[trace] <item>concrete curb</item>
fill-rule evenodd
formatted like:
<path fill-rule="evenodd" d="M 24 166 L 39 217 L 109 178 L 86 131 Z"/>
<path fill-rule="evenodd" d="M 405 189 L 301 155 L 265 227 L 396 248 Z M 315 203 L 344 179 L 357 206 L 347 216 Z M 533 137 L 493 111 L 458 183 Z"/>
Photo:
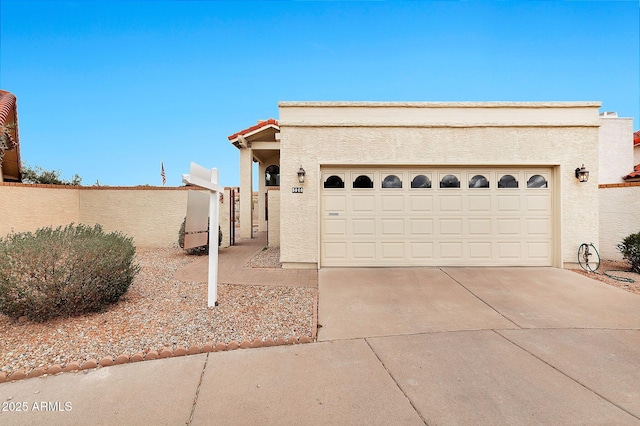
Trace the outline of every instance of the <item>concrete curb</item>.
<path fill-rule="evenodd" d="M 240 343 L 234 340 L 228 343 L 219 342 L 214 345 L 206 344 L 202 346 L 193 345 L 188 348 L 178 347 L 172 350 L 168 348 L 163 348 L 159 351 L 152 350 L 145 353 L 139 352 L 131 356 L 122 354 L 115 358 L 109 357 L 104 357 L 100 360 L 90 359 L 83 362 L 71 362 L 63 367 L 57 364 L 47 367 L 37 367 L 28 372 L 22 369 L 17 370 L 11 373 L 0 372 L 0 383 L 10 382 L 37 377 L 43 377 L 68 372 L 74 372 L 99 368 L 162 358 L 176 357 L 211 352 L 229 351 L 239 349 L 245 349 L 287 345 L 311 343 L 315 341 L 315 328 L 317 324 L 317 295 L 314 305 L 314 326 L 311 337 L 307 336 L 291 336 L 287 339 L 279 338 L 275 339 L 271 338 L 248 340 L 244 340 Z"/>

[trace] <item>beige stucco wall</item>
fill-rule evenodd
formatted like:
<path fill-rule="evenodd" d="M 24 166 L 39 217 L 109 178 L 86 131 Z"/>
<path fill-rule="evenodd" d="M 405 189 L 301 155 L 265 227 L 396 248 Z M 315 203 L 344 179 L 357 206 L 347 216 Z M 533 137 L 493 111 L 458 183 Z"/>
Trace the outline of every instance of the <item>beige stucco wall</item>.
<path fill-rule="evenodd" d="M 599 245 L 596 246 L 600 253 L 602 259 L 613 260 L 622 260 L 622 256 L 616 247 L 625 237 L 631 234 L 640 232 L 640 217 L 638 213 L 640 210 L 640 182 L 634 183 L 627 183 L 622 186 L 610 186 L 604 185 L 599 189 L 600 205 L 600 220 Z"/>
<path fill-rule="evenodd" d="M 630 118 L 623 118 L 603 117 L 599 119 L 601 124 L 599 131 L 599 170 L 600 170 L 598 182 L 601 184 L 620 183 L 625 181 L 621 178 L 633 170 L 633 120 Z"/>
<path fill-rule="evenodd" d="M 276 247 L 280 246 L 280 220 L 281 216 L 280 205 L 280 192 L 279 188 L 271 187 L 268 191 L 268 201 L 269 209 L 267 226 L 268 224 L 268 247 Z"/>
<path fill-rule="evenodd" d="M 600 122 L 597 102 L 565 103 L 330 103 L 280 102 L 281 155 L 281 260 L 285 265 L 318 263 L 318 235 L 319 173 L 322 165 L 338 164 L 409 165 L 538 165 L 555 166 L 556 183 L 554 204 L 560 204 L 555 229 L 560 235 L 555 263 L 573 262 L 579 243 L 598 239 L 598 129 Z M 574 169 L 584 163 L 592 173 L 589 182 L 580 184 L 575 178 Z M 298 186 L 296 172 L 300 164 L 307 170 L 303 193 L 292 193 L 290 187 Z"/>
<path fill-rule="evenodd" d="M 100 189 L 92 190 L 88 189 L 79 191 L 80 201 L 80 222 L 92 225 L 97 222 L 107 231 L 111 232 L 116 230 L 133 237 L 135 246 L 171 246 L 176 243 L 180 226 L 186 214 L 187 196 L 188 191 L 184 190 L 145 189 L 139 190 L 125 189 Z"/>
<path fill-rule="evenodd" d="M 39 228 L 50 226 L 54 227 L 66 225 L 70 223 L 100 224 L 108 232 L 116 230 L 132 237 L 136 246 L 169 247 L 177 244 L 178 232 L 186 213 L 187 197 L 188 192 L 185 187 L 173 188 L 139 187 L 113 188 L 75 187 L 47 185 L 30 185 L 6 183 L 0 185 L 0 235 L 4 236 L 10 232 L 34 231 Z"/>
<path fill-rule="evenodd" d="M 3 237 L 12 232 L 22 232 L 33 231 L 43 227 L 56 227 L 79 222 L 79 190 L 74 187 L 25 185 L 4 183 L 0 185 L 0 236 Z"/>

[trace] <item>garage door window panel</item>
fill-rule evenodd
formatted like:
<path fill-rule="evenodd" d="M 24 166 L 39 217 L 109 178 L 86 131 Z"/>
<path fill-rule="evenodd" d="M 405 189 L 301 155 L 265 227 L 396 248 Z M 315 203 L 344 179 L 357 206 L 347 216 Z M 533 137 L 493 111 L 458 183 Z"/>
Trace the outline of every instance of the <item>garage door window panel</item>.
<path fill-rule="evenodd" d="M 343 189 L 344 187 L 344 180 L 342 176 L 336 175 L 332 175 L 328 177 L 327 177 L 325 181 L 324 182 L 324 188 L 327 189 Z"/>
<path fill-rule="evenodd" d="M 418 189 L 430 189 L 432 186 L 431 178 L 430 175 L 424 174 L 419 174 L 412 176 L 411 187 L 411 188 Z"/>
<path fill-rule="evenodd" d="M 387 175 L 382 181 L 381 185 L 383 189 L 388 188 L 402 188 L 402 182 L 401 178 L 394 174 L 390 174 L 392 175 Z"/>
<path fill-rule="evenodd" d="M 460 188 L 460 177 L 452 174 L 446 174 L 441 177 L 440 182 L 440 188 Z"/>
<path fill-rule="evenodd" d="M 501 177 L 498 182 L 498 189 L 514 188 L 518 188 L 518 181 L 516 177 L 510 174 L 506 174 Z"/>
<path fill-rule="evenodd" d="M 469 182 L 469 186 L 467 186 L 471 189 L 486 188 L 490 188 L 489 180 L 483 175 L 479 174 L 472 176 Z"/>
<path fill-rule="evenodd" d="M 352 188 L 357 189 L 371 189 L 374 187 L 373 184 L 373 177 L 369 175 L 361 174 L 356 177 L 353 182 Z"/>
<path fill-rule="evenodd" d="M 533 188 L 537 189 L 544 188 L 548 188 L 548 181 L 545 177 L 545 176 L 538 174 L 537 174 L 530 176 L 527 182 L 527 188 Z"/>

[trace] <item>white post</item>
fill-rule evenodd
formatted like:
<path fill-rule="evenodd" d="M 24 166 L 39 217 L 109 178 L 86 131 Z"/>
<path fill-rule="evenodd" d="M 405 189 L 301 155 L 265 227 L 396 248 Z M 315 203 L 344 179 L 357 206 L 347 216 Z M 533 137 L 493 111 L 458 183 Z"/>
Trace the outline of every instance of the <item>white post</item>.
<path fill-rule="evenodd" d="M 218 247 L 219 235 L 218 231 L 219 221 L 219 192 L 215 190 L 210 190 L 210 201 L 209 212 L 210 216 L 209 237 L 209 255 L 208 278 L 208 307 L 217 306 L 217 288 L 218 266 Z M 211 183 L 216 186 L 218 185 L 218 171 L 215 167 L 211 172 Z"/>
<path fill-rule="evenodd" d="M 184 183 L 210 190 L 209 209 L 209 252 L 208 275 L 208 307 L 217 306 L 217 287 L 218 265 L 218 236 L 219 216 L 219 194 L 223 192 L 223 188 L 218 185 L 218 170 L 214 168 L 210 170 L 191 162 L 191 174 L 184 174 L 182 180 Z"/>

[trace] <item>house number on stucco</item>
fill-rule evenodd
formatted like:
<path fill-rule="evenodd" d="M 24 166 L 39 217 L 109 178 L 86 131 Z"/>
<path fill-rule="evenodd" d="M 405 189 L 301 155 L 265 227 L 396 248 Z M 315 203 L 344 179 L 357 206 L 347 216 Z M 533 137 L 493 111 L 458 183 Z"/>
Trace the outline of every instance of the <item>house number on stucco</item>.
<path fill-rule="evenodd" d="M 292 187 L 292 193 L 303 193 L 303 187 Z"/>

